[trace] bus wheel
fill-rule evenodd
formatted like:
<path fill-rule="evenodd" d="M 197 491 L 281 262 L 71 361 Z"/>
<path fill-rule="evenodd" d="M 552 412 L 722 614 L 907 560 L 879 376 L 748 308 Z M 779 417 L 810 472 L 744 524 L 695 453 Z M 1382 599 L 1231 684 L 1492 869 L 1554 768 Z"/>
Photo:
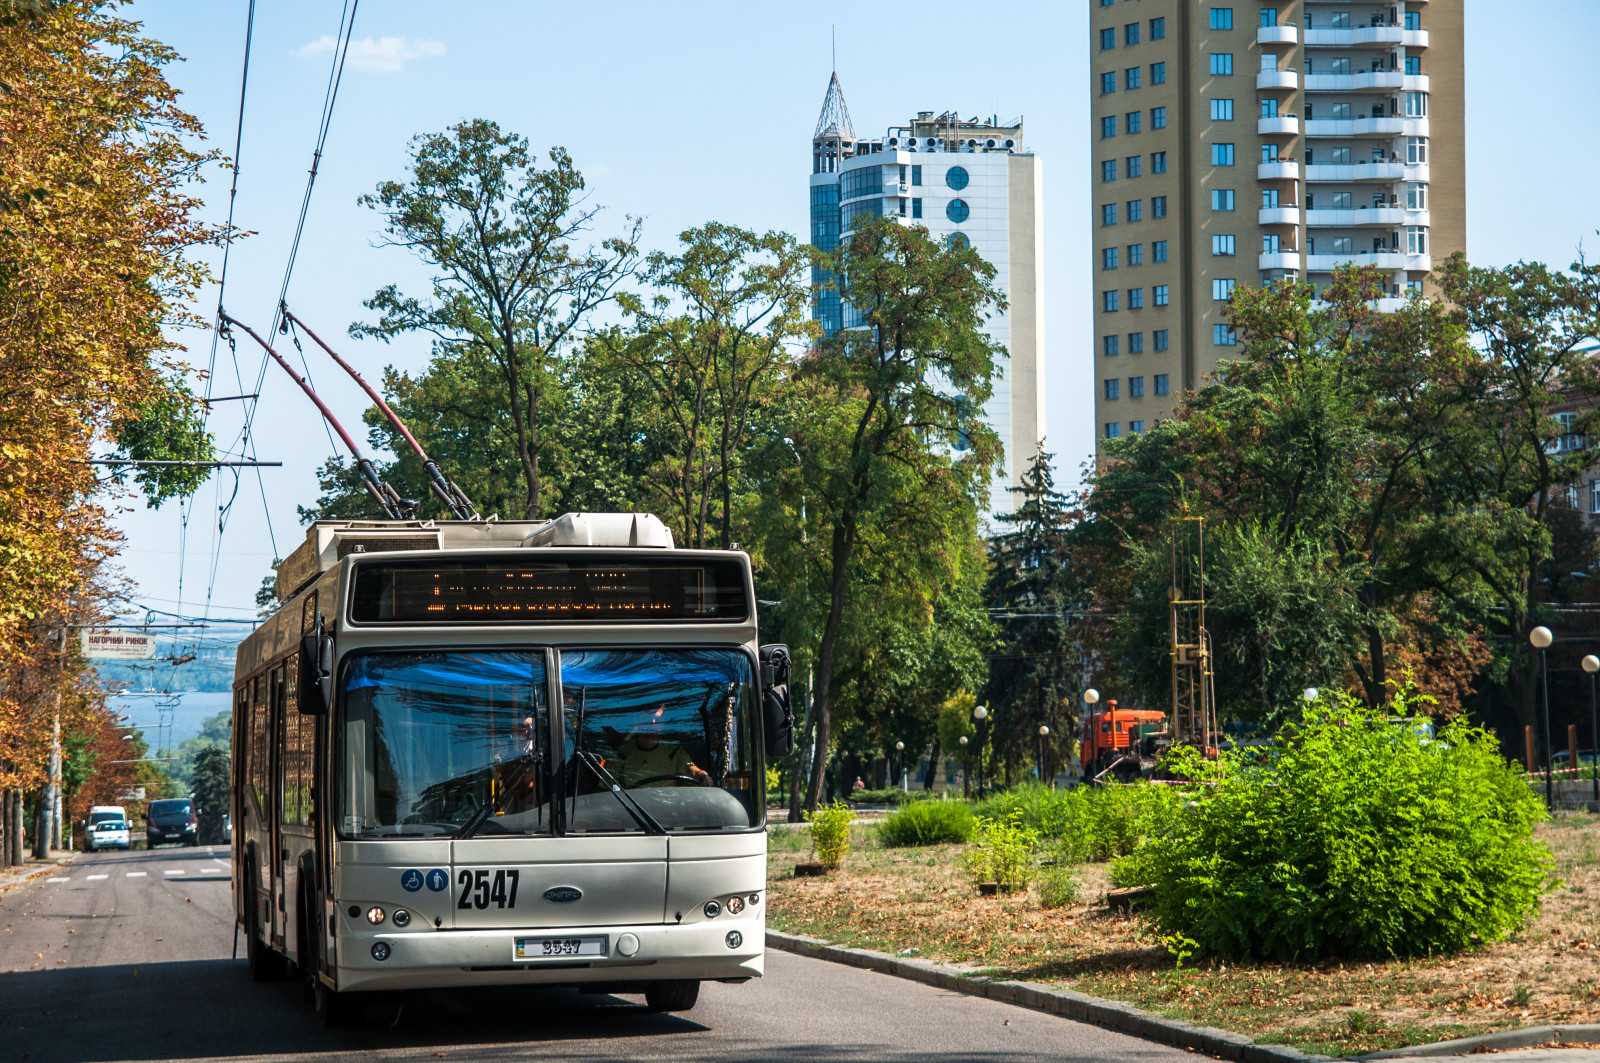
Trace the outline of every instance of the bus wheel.
<path fill-rule="evenodd" d="M 690 1010 L 696 1005 L 700 984 L 697 980 L 670 980 L 650 983 L 645 991 L 645 1002 L 648 1009 L 655 1012 L 677 1012 Z"/>
<path fill-rule="evenodd" d="M 314 1011 L 319 1025 L 325 1028 L 338 1028 L 352 1025 L 362 1012 L 361 1002 L 348 993 L 341 993 L 329 987 L 318 976 L 313 982 Z"/>

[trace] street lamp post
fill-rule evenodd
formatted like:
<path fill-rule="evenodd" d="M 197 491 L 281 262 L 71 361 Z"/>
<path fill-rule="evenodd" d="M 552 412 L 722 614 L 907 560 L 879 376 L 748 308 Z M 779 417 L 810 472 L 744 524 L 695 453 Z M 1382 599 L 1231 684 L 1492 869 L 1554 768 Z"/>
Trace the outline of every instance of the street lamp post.
<path fill-rule="evenodd" d="M 905 774 L 904 753 L 905 745 L 903 740 L 897 740 L 895 747 L 899 764 L 899 772 L 900 786 L 904 793 L 907 788 Z"/>
<path fill-rule="evenodd" d="M 1097 690 L 1091 687 L 1086 689 L 1083 694 L 1083 700 L 1088 707 L 1090 715 L 1094 710 L 1094 706 L 1098 703 L 1100 696 Z M 1090 773 L 1089 766 L 1083 761 L 1084 753 L 1083 745 L 1080 744 L 1079 760 L 1081 777 L 1083 781 L 1088 782 Z M 1085 731 L 1085 741 L 1089 732 Z"/>
<path fill-rule="evenodd" d="M 1553 643 L 1553 635 L 1547 627 L 1540 625 L 1529 631 L 1529 642 L 1539 650 L 1542 687 L 1542 700 L 1544 732 L 1544 766 L 1546 777 L 1546 786 L 1547 808 L 1553 810 L 1554 806 L 1551 754 L 1552 748 L 1549 716 L 1547 648 Z"/>
<path fill-rule="evenodd" d="M 1040 755 L 1039 760 L 1040 780 L 1042 784 L 1046 779 L 1049 774 L 1046 753 L 1046 742 L 1051 729 L 1047 725 L 1041 724 L 1038 730 Z M 1051 782 L 1053 788 L 1053 776 Z"/>
<path fill-rule="evenodd" d="M 984 789 L 984 767 L 985 725 L 989 713 L 986 705 L 979 705 L 974 710 L 973 715 L 978 724 L 977 747 L 978 793 L 981 800 Z"/>
<path fill-rule="evenodd" d="M 966 755 L 969 742 L 968 736 L 960 735 L 958 741 L 962 749 L 964 794 L 970 797 L 970 766 Z"/>
<path fill-rule="evenodd" d="M 1586 655 L 1582 661 L 1582 667 L 1591 676 L 1591 745 L 1597 752 L 1597 760 L 1593 768 L 1593 796 L 1596 804 L 1600 806 L 1600 709 L 1597 709 L 1596 690 L 1596 673 L 1600 671 L 1600 658 L 1593 655 Z"/>

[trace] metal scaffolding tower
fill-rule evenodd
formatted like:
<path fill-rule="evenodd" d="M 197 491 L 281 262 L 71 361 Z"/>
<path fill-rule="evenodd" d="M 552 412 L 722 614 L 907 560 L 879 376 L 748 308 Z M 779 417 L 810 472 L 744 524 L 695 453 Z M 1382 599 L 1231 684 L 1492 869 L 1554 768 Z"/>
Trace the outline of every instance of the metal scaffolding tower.
<path fill-rule="evenodd" d="M 1172 518 L 1171 544 L 1170 633 L 1174 742 L 1193 746 L 1212 756 L 1218 732 L 1214 698 L 1211 644 L 1205 621 L 1204 518 L 1190 514 L 1186 505 L 1180 514 Z"/>

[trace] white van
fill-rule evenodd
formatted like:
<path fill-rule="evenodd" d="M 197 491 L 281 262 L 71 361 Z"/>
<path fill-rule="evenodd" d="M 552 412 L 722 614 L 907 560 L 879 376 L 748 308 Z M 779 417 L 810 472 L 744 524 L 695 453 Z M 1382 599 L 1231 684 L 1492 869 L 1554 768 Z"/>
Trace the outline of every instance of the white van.
<path fill-rule="evenodd" d="M 86 819 L 85 849 L 90 852 L 111 848 L 130 849 L 129 827 L 124 808 L 120 806 L 92 806 Z"/>

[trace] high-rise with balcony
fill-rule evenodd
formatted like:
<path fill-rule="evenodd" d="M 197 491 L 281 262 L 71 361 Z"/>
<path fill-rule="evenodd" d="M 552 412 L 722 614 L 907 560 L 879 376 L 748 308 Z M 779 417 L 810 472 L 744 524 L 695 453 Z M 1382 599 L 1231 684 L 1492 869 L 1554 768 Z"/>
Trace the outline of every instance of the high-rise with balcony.
<path fill-rule="evenodd" d="M 1390 306 L 1427 287 L 1432 266 L 1465 246 L 1463 0 L 1283 0 L 1228 4 L 1207 0 L 1083 0 L 1090 8 L 1092 70 L 1093 298 L 1097 435 L 1102 439 L 1136 434 L 1170 411 L 1184 390 L 1198 388 L 1213 365 L 1238 350 L 1223 309 L 1235 286 L 1294 277 L 1323 287 L 1338 264 L 1369 264 L 1384 271 Z"/>
<path fill-rule="evenodd" d="M 932 240 L 969 245 L 997 269 L 993 284 L 1006 296 L 1007 308 L 993 312 L 984 329 L 1008 350 L 983 413 L 1006 447 L 1006 476 L 991 486 L 990 507 L 993 512 L 1011 512 L 1017 505 L 1005 488 L 1017 485 L 1044 433 L 1042 270 L 1042 160 L 1024 147 L 1022 118 L 1000 124 L 998 116 L 961 118 L 956 112 L 920 112 L 904 125 L 889 126 L 881 137 L 857 137 L 836 75 L 831 79 L 813 138 L 813 169 L 809 180 L 811 244 L 832 252 L 863 218 L 888 217 L 902 224 L 926 227 Z M 814 316 L 826 332 L 861 327 L 862 317 L 828 285 L 832 278 L 815 271 Z"/>

